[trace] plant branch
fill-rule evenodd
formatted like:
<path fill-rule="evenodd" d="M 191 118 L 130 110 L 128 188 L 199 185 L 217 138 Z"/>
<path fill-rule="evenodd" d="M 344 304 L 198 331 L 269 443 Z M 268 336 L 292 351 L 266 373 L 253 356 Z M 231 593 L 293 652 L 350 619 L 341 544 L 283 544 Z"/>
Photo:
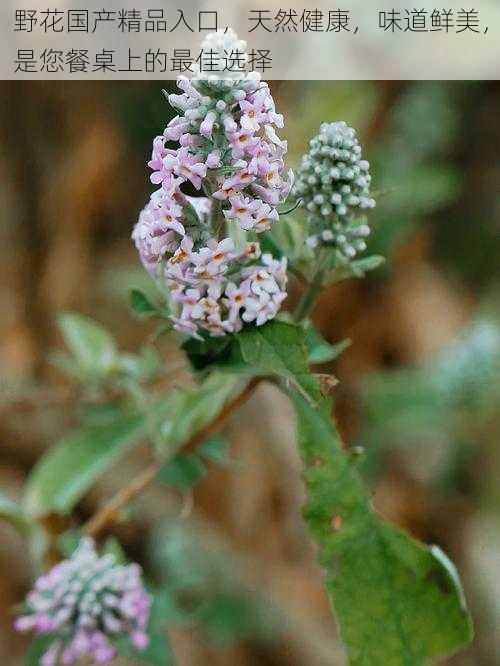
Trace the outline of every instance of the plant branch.
<path fill-rule="evenodd" d="M 158 460 L 153 462 L 118 493 L 84 525 L 83 532 L 89 536 L 95 537 L 115 522 L 122 510 L 145 490 L 155 478 L 160 469 L 165 462 L 164 460 Z M 193 451 L 208 437 L 217 432 L 224 424 L 228 417 L 243 405 L 250 398 L 262 378 L 254 378 L 247 385 L 232 401 L 228 403 L 216 418 L 210 424 L 193 435 L 176 453 Z"/>
<path fill-rule="evenodd" d="M 155 461 L 147 467 L 125 487 L 121 490 L 100 510 L 85 524 L 83 532 L 89 536 L 95 537 L 115 521 L 124 507 L 126 506 L 143 492 L 146 487 L 153 481 L 162 464 L 160 461 Z"/>
<path fill-rule="evenodd" d="M 305 290 L 296 308 L 293 316 L 295 321 L 299 323 L 308 318 L 311 314 L 317 298 L 319 294 L 325 286 L 324 281 L 325 275 L 328 271 L 327 263 L 328 257 L 324 248 L 319 248 L 316 259 L 315 270 L 311 279 L 307 282 Z"/>
<path fill-rule="evenodd" d="M 297 268 L 291 264 L 288 267 L 289 272 L 294 275 L 297 279 L 305 285 L 309 284 L 308 278 Z"/>
<path fill-rule="evenodd" d="M 317 274 L 315 280 L 309 283 L 305 289 L 294 313 L 294 317 L 295 321 L 300 322 L 307 318 L 310 314 L 314 306 L 317 297 L 323 286 L 320 274 Z"/>

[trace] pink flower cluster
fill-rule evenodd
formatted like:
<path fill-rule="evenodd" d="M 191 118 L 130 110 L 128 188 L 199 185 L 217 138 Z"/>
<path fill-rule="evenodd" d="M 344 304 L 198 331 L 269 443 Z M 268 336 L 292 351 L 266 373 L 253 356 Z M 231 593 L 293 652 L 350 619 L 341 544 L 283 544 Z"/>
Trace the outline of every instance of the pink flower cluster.
<path fill-rule="evenodd" d="M 186 198 L 179 192 L 170 197 L 166 196 L 163 191 L 159 190 L 152 195 L 149 202 L 139 215 L 139 219 L 132 232 L 132 236 L 138 250 L 142 263 L 151 274 L 155 274 L 162 258 L 166 255 L 174 253 L 185 233 L 185 228 L 182 223 L 183 215 L 183 207 Z"/>
<path fill-rule="evenodd" d="M 238 331 L 244 322 L 254 322 L 259 326 L 276 315 L 286 294 L 285 261 L 278 262 L 266 254 L 259 263 L 260 249 L 257 243 L 250 244 L 256 251 L 236 253 L 230 239 L 233 230 L 256 234 L 267 231 L 279 218 L 277 206 L 285 201 L 292 187 L 293 177 L 291 172 L 285 175 L 284 157 L 288 145 L 278 137 L 275 128 L 283 127 L 283 117 L 276 112 L 270 89 L 257 73 L 244 74 L 233 77 L 206 76 L 199 72 L 192 79 L 181 75 L 176 82 L 182 93 L 169 95 L 169 103 L 181 112 L 170 122 L 162 135 L 155 138 L 149 166 L 152 170 L 151 181 L 160 186 L 141 213 L 132 235 L 144 266 L 159 279 L 166 279 L 172 295 L 175 327 L 194 336 L 202 329 L 215 336 Z M 210 34 L 201 46 L 230 52 L 238 45 L 244 45 L 231 30 Z M 182 190 L 188 184 L 201 192 L 199 197 L 187 197 Z M 168 142 L 178 142 L 178 148 L 168 148 Z"/>
<path fill-rule="evenodd" d="M 286 257 L 279 261 L 268 254 L 261 255 L 259 243 L 248 243 L 244 252 L 236 252 L 232 240 L 227 238 L 219 242 L 212 240 L 197 252 L 193 248 L 193 241 L 186 236 L 175 254 L 166 262 L 165 273 L 173 302 L 179 312 L 173 319 L 175 329 L 200 338 L 199 331 L 205 331 L 214 337 L 240 331 L 244 322 L 254 322 L 259 327 L 277 314 L 286 295 Z"/>
<path fill-rule="evenodd" d="M 268 229 L 280 217 L 275 207 L 286 200 L 292 185 L 292 173 L 284 174 L 284 156 L 287 149 L 287 143 L 279 139 L 275 127 L 283 127 L 283 117 L 276 113 L 273 99 L 268 86 L 256 77 L 251 77 L 238 84 L 236 89 L 212 92 L 207 83 L 181 76 L 177 82 L 184 94 L 169 96 L 169 102 L 183 113 L 170 122 L 163 135 L 154 139 L 153 152 L 149 165 L 153 172 L 151 179 L 154 184 L 160 184 L 169 197 L 176 194 L 183 182 L 188 181 L 198 190 L 206 181 L 211 196 L 220 201 L 225 218 L 237 222 L 242 229 L 259 233 Z M 166 147 L 167 141 L 178 141 L 181 147 L 174 151 Z M 211 95 L 202 94 L 203 89 Z"/>
<path fill-rule="evenodd" d="M 105 664 L 113 660 L 117 654 L 108 637 L 127 634 L 136 649 L 143 650 L 148 646 L 148 637 L 145 631 L 149 618 L 151 598 L 142 585 L 140 566 L 134 564 L 125 566 L 116 564 L 112 555 L 98 556 L 92 539 L 86 538 L 81 541 L 71 558 L 58 564 L 36 581 L 34 588 L 27 596 L 28 612 L 17 619 L 15 626 L 18 631 L 33 630 L 38 633 L 51 635 L 54 639 L 41 659 L 40 666 L 54 666 L 58 663 L 70 665 L 84 657 L 91 659 L 94 664 Z"/>
<path fill-rule="evenodd" d="M 142 262 L 145 267 L 153 276 L 157 276 L 163 258 L 172 255 L 177 249 L 188 231 L 200 240 L 208 239 L 211 233 L 207 225 L 211 206 L 210 199 L 203 197 L 189 197 L 178 191 L 169 195 L 161 188 L 152 194 L 150 200 L 141 212 L 132 233 L 132 238 L 135 243 Z M 187 207 L 192 211 L 192 220 L 187 220 Z"/>

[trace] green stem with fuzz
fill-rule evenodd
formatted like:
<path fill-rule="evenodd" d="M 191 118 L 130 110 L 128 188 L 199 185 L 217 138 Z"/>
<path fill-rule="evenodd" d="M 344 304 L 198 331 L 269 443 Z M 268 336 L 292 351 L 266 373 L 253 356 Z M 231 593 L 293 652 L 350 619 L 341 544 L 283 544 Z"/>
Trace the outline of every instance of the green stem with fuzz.
<path fill-rule="evenodd" d="M 318 271 L 313 281 L 308 284 L 300 299 L 294 314 L 295 321 L 300 322 L 307 318 L 311 313 L 318 295 L 323 287 L 322 276 L 322 272 Z"/>

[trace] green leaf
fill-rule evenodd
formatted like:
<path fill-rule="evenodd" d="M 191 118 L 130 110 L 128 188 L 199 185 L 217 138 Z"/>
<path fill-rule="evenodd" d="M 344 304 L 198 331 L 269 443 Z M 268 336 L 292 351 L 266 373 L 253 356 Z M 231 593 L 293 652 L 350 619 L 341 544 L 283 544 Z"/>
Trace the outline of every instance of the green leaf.
<path fill-rule="evenodd" d="M 364 277 L 365 273 L 370 271 L 375 270 L 381 266 L 385 263 L 385 257 L 378 255 L 374 255 L 352 261 L 351 264 L 352 271 L 354 276 L 359 277 Z"/>
<path fill-rule="evenodd" d="M 82 371 L 82 369 L 74 359 L 64 352 L 56 351 L 51 351 L 48 356 L 49 358 L 49 362 L 54 366 L 70 377 L 73 381 L 82 382 L 86 382 L 92 379 L 86 371 Z"/>
<path fill-rule="evenodd" d="M 302 327 L 275 319 L 263 326 L 245 329 L 237 336 L 244 361 L 256 371 L 259 371 L 265 375 L 277 375 L 293 385 L 304 395 L 313 401 L 319 400 L 320 396 L 319 389 L 316 382 L 312 377 L 309 371 L 307 359 L 307 351 L 305 343 L 305 333 Z"/>
<path fill-rule="evenodd" d="M 117 358 L 117 350 L 113 338 L 105 329 L 91 319 L 75 313 L 65 313 L 58 318 L 58 323 L 66 343 L 73 355 L 73 359 L 83 378 L 101 378 L 107 375 L 114 369 Z"/>
<path fill-rule="evenodd" d="M 115 558 L 115 562 L 122 565 L 127 563 L 127 558 L 125 553 L 119 541 L 115 537 L 111 536 L 106 539 L 106 540 L 102 548 L 101 553 L 103 555 L 111 555 Z"/>
<path fill-rule="evenodd" d="M 74 530 L 70 530 L 61 535 L 57 540 L 58 548 L 65 558 L 70 558 L 81 543 L 82 537 L 81 532 Z M 121 564 L 127 564 L 127 559 L 125 553 L 119 541 L 114 537 L 110 536 L 105 541 L 100 551 L 101 555 L 111 555 L 115 558 L 115 562 Z"/>
<path fill-rule="evenodd" d="M 352 666 L 417 666 L 450 654 L 472 639 L 472 626 L 456 571 L 447 558 L 435 547 L 426 547 L 382 520 L 371 509 L 369 497 L 353 464 L 344 450 L 329 415 L 330 405 L 325 401 L 322 411 L 313 410 L 301 396 L 295 394 L 294 401 L 297 415 L 300 450 L 305 469 L 304 476 L 307 492 L 307 501 L 304 514 L 312 535 L 321 548 L 320 561 L 326 571 L 326 587 L 337 617 L 341 635 Z"/>
<path fill-rule="evenodd" d="M 183 343 L 182 348 L 186 354 L 194 370 L 201 371 L 215 366 L 220 369 L 226 369 L 230 371 L 237 371 L 246 367 L 241 357 L 239 346 L 231 336 L 224 337 L 208 337 L 201 340 L 190 338 Z"/>
<path fill-rule="evenodd" d="M 57 546 L 62 555 L 66 558 L 69 559 L 77 549 L 82 537 L 81 533 L 75 530 L 68 530 L 68 531 L 60 535 L 57 540 Z"/>
<path fill-rule="evenodd" d="M 138 289 L 132 289 L 130 292 L 130 306 L 135 313 L 139 315 L 150 316 L 160 314 L 158 307 L 151 302 L 144 292 Z"/>
<path fill-rule="evenodd" d="M 313 326 L 309 326 L 306 331 L 304 340 L 308 351 L 308 363 L 315 364 L 326 363 L 336 359 L 351 345 L 351 341 L 347 339 L 333 345 L 327 342 Z"/>
<path fill-rule="evenodd" d="M 0 494 L 0 520 L 8 523 L 12 526 L 21 531 L 25 531 L 29 526 L 29 521 L 25 516 L 21 507 L 14 501 L 2 494 Z"/>
<path fill-rule="evenodd" d="M 189 227 L 193 227 L 198 230 L 200 226 L 200 218 L 196 210 L 189 201 L 185 201 L 183 205 L 183 213 L 186 219 L 186 224 L 185 226 Z"/>
<path fill-rule="evenodd" d="M 385 261 L 384 257 L 377 255 L 370 256 L 359 259 L 351 260 L 346 258 L 339 251 L 333 251 L 330 257 L 330 269 L 325 280 L 325 284 L 330 284 L 351 278 L 363 278 L 366 272 L 374 270 L 381 266 Z"/>
<path fill-rule="evenodd" d="M 264 253 L 271 253 L 275 259 L 281 259 L 285 254 L 282 247 L 278 243 L 271 233 L 265 233 L 260 243 L 261 251 Z"/>
<path fill-rule="evenodd" d="M 189 389 L 172 393 L 151 406 L 149 418 L 138 415 L 120 415 L 112 422 L 76 430 L 65 437 L 42 457 L 35 467 L 27 484 L 23 505 L 28 515 L 34 517 L 54 513 L 68 513 L 97 480 L 106 471 L 143 436 L 154 426 L 159 429 L 169 455 L 173 455 L 184 442 L 201 429 L 211 423 L 221 410 L 240 382 L 239 378 L 226 374 L 212 373 L 210 377 L 201 384 Z"/>
<path fill-rule="evenodd" d="M 83 403 L 78 406 L 78 413 L 79 421 L 86 427 L 101 426 L 111 424 L 117 420 L 115 419 L 120 418 L 122 412 L 120 407 L 117 403 L 107 402 L 102 403 Z"/>
<path fill-rule="evenodd" d="M 35 467 L 28 481 L 23 504 L 29 516 L 39 516 L 55 512 L 68 513 L 101 475 L 120 457 L 135 444 L 144 433 L 144 420 L 138 416 L 126 416 L 122 415 L 120 419 L 110 424 L 74 431 L 66 436 L 43 456 Z"/>
<path fill-rule="evenodd" d="M 174 486 L 186 489 L 193 486 L 205 475 L 206 469 L 201 459 L 196 454 L 179 454 L 170 462 L 164 465 L 160 470 L 158 474 L 158 479 L 168 485 Z"/>
<path fill-rule="evenodd" d="M 25 661 L 26 666 L 39 666 L 42 658 L 45 653 L 49 648 L 49 647 L 54 640 L 54 635 L 42 635 L 34 638 L 27 649 Z"/>
<path fill-rule="evenodd" d="M 163 465 L 158 474 L 158 479 L 165 484 L 185 489 L 193 487 L 207 472 L 204 460 L 214 462 L 220 465 L 226 465 L 231 462 L 228 455 L 227 444 L 225 441 L 217 437 L 213 437 L 208 439 L 199 446 L 196 453 L 178 454 L 174 459 Z"/>
<path fill-rule="evenodd" d="M 174 452 L 176 447 L 186 441 L 193 435 L 211 423 L 217 416 L 240 383 L 239 377 L 227 374 L 213 372 L 204 382 L 194 387 L 178 392 L 172 396 L 168 402 L 163 405 L 162 409 L 166 414 L 161 423 L 160 429 L 163 440 L 168 444 L 170 453 Z"/>
<path fill-rule="evenodd" d="M 229 645 L 242 640 L 257 640 L 261 642 L 271 641 L 276 638 L 278 631 L 276 614 L 270 606 L 269 602 L 265 604 L 247 594 L 239 593 L 228 591 L 218 591 L 200 605 L 195 614 L 196 621 L 210 640 L 220 646 Z"/>
<path fill-rule="evenodd" d="M 122 353 L 118 359 L 118 366 L 124 375 L 134 381 L 139 382 L 149 381 L 157 376 L 162 366 L 162 361 L 160 356 L 155 348 L 147 346 L 140 350 L 140 354 Z"/>
<path fill-rule="evenodd" d="M 208 461 L 214 462 L 220 465 L 226 465 L 231 463 L 227 442 L 223 439 L 219 437 L 212 437 L 208 439 L 199 447 L 198 452 L 201 457 Z"/>
<path fill-rule="evenodd" d="M 312 255 L 312 251 L 306 243 L 306 227 L 298 216 L 286 216 L 280 218 L 280 225 L 274 225 L 270 231 L 263 234 L 262 247 L 263 251 L 270 251 L 275 256 L 280 257 L 286 255 L 293 266 L 305 259 L 309 264 Z"/>

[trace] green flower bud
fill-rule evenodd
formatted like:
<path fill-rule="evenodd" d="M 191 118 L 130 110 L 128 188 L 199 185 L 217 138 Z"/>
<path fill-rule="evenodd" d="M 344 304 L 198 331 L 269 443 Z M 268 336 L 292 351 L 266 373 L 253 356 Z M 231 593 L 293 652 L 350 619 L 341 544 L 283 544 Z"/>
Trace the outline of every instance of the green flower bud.
<path fill-rule="evenodd" d="M 351 258 L 366 248 L 365 238 L 369 235 L 369 227 L 356 219 L 358 214 L 375 206 L 375 201 L 370 195 L 371 177 L 369 171 L 369 163 L 362 159 L 362 149 L 357 140 L 355 131 L 344 122 L 322 124 L 318 135 L 310 141 L 310 151 L 303 157 L 297 176 L 295 191 L 302 199 L 302 205 L 309 213 L 309 222 L 315 242 L 335 246 L 347 257 Z"/>

